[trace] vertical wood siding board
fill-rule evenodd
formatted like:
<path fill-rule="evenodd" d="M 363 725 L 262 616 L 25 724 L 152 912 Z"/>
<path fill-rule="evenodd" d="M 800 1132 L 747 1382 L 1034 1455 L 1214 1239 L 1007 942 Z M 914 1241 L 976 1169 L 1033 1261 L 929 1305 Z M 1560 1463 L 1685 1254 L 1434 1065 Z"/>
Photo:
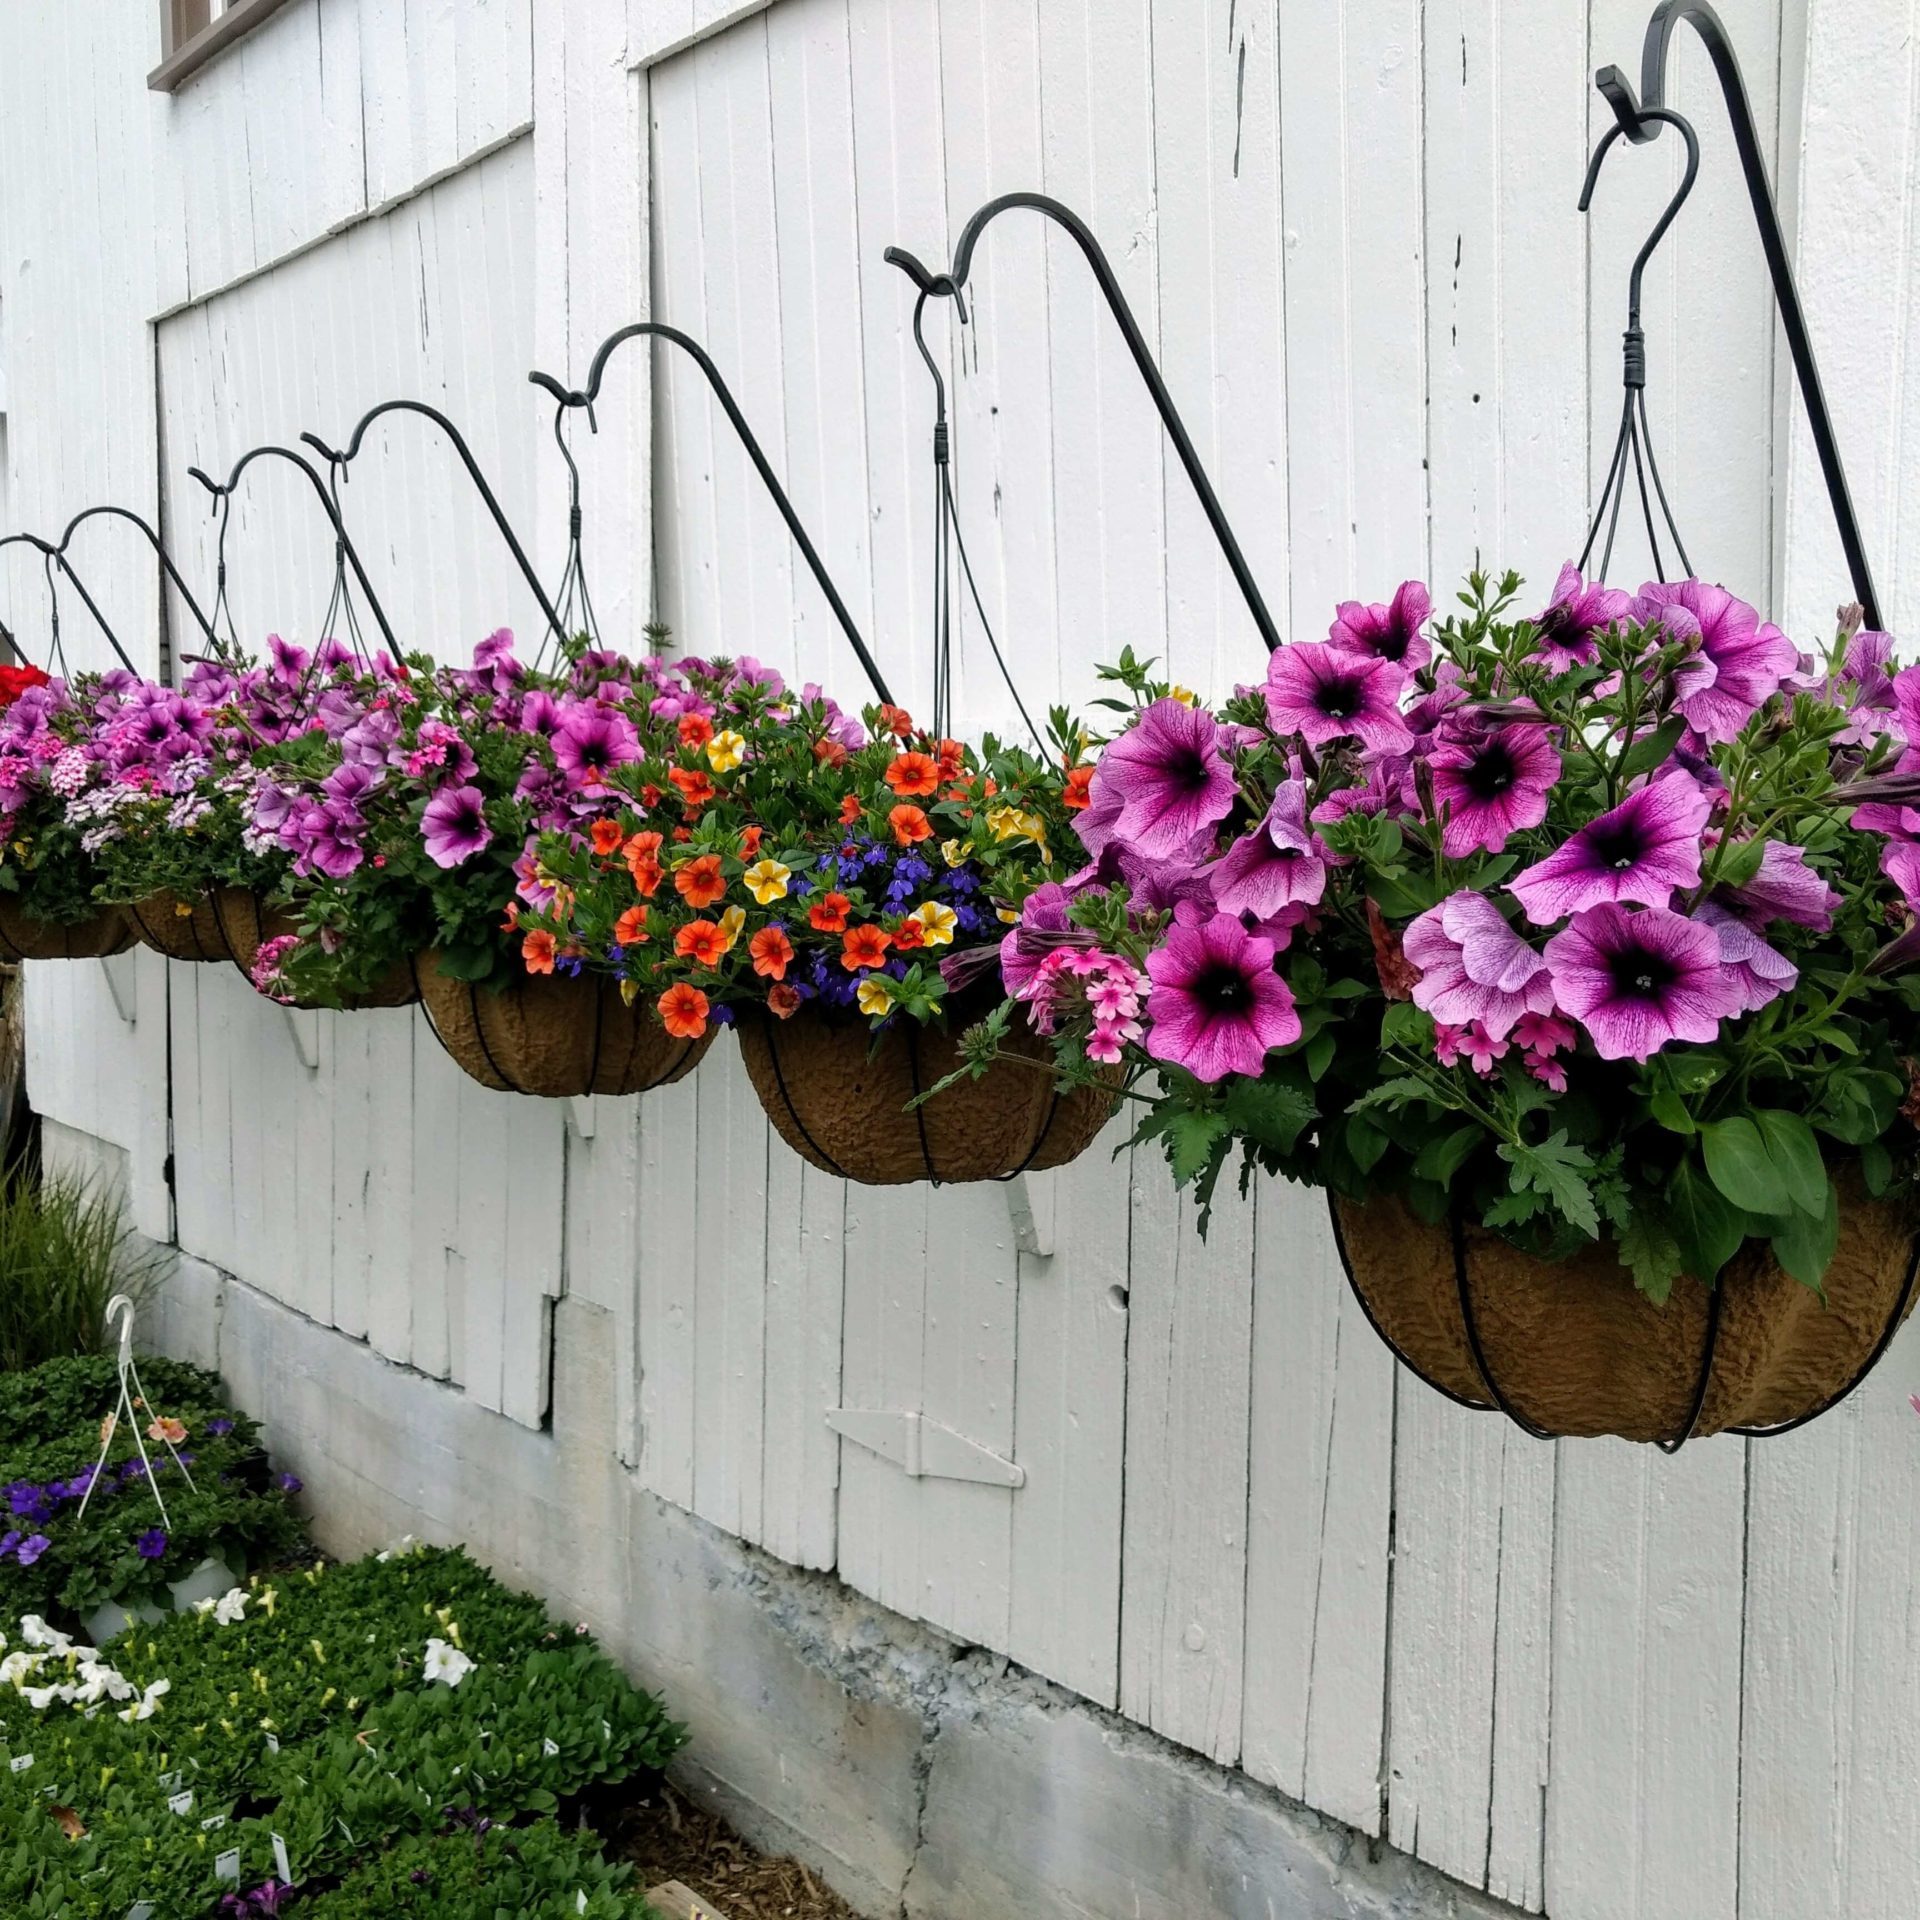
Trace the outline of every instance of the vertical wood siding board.
<path fill-rule="evenodd" d="M 450 1219 L 453 1191 L 450 1146 L 455 1125 L 453 1068 L 420 1012 L 408 1013 L 412 1074 L 411 1126 L 414 1140 L 411 1170 L 411 1232 L 405 1248 L 413 1303 L 412 1364 L 434 1377 L 446 1378 L 455 1364 L 449 1349 L 446 1252 L 452 1238 Z"/>
<path fill-rule="evenodd" d="M 411 1029 L 413 1016 L 407 1010 L 389 1009 L 358 1015 L 331 1014 L 316 1016 L 326 1026 L 328 1047 L 335 1045 L 341 1024 L 362 1019 L 368 1024 L 370 1062 L 374 1068 L 369 1093 L 368 1129 L 370 1152 L 368 1299 L 369 1336 L 378 1351 L 398 1364 L 412 1364 L 415 1270 L 403 1257 L 409 1246 L 409 1200 L 415 1183 L 414 1156 L 415 1092 L 412 1068 Z"/>
<path fill-rule="evenodd" d="M 640 1219 L 643 1267 L 641 1330 L 643 1477 L 650 1490 L 690 1510 L 694 1506 L 696 1409 L 694 1368 L 697 1301 L 697 1248 L 686 1213 L 686 1195 L 698 1192 L 700 1106 L 705 1076 L 704 1068 L 689 1079 L 647 1097 L 643 1154 L 652 1176 L 643 1187 Z"/>
<path fill-rule="evenodd" d="M 528 1110 L 508 1118 L 520 1155 L 516 1177 L 507 1192 L 502 1310 L 501 1410 L 523 1425 L 538 1428 L 546 1417 L 550 1392 L 551 1306 L 561 1287 L 560 1244 L 564 1205 L 565 1103 L 556 1101 L 517 1102 Z"/>
<path fill-rule="evenodd" d="M 469 1082 L 460 1086 L 458 1129 L 458 1204 L 454 1219 L 455 1239 L 462 1261 L 463 1384 L 469 1397 L 485 1408 L 502 1411 L 503 1364 L 502 1343 L 505 1328 L 506 1194 L 496 1172 L 503 1155 L 514 1152 L 516 1166 L 524 1164 L 516 1142 L 509 1142 L 505 1115 L 520 1097 L 490 1093 Z"/>
<path fill-rule="evenodd" d="M 335 1042 L 328 1105 L 333 1117 L 333 1324 L 353 1337 L 365 1337 L 368 1329 L 369 1195 L 371 1176 L 369 1125 L 369 1038 L 365 1021 L 354 1019 Z"/>

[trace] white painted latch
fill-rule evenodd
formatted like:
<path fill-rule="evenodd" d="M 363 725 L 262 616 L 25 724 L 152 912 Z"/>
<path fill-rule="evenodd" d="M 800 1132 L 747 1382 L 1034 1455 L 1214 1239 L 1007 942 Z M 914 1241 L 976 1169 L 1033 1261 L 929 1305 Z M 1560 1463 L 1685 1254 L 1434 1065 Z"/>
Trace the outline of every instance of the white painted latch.
<path fill-rule="evenodd" d="M 826 1413 L 828 1426 L 848 1439 L 900 1466 L 911 1477 L 935 1477 L 1017 1489 L 1025 1485 L 1026 1469 L 918 1413 L 844 1408 L 833 1408 Z"/>

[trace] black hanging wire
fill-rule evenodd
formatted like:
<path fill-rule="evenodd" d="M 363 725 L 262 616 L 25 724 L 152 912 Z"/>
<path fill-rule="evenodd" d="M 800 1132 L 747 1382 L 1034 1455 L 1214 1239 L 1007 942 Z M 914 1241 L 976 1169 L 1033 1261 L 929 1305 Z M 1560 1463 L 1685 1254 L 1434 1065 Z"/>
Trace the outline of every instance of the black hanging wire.
<path fill-rule="evenodd" d="M 1271 651 L 1282 645 L 1282 638 L 1108 258 L 1084 219 L 1061 202 L 1043 194 L 1015 191 L 989 202 L 972 215 L 963 231 L 950 269 L 935 275 L 907 250 L 889 246 L 884 259 L 904 270 L 923 294 L 960 298 L 967 282 L 974 250 L 986 227 L 1002 213 L 1015 208 L 1036 211 L 1064 229 L 1079 246 L 1115 319 L 1265 645 Z"/>
<path fill-rule="evenodd" d="M 600 644 L 600 632 L 587 583 L 582 540 L 583 524 L 580 471 L 569 444 L 566 425 L 570 404 L 564 397 L 556 406 L 553 424 L 553 435 L 569 474 L 569 534 L 567 559 L 555 594 L 560 620 L 568 633 L 583 634 L 596 649 Z M 590 431 L 598 432 L 591 403 L 587 408 Z"/>
<path fill-rule="evenodd" d="M 1642 286 L 1645 267 L 1695 186 L 1701 150 L 1694 129 L 1683 116 L 1667 108 L 1653 108 L 1641 117 L 1647 122 L 1670 125 L 1679 131 L 1685 143 L 1686 162 L 1681 182 L 1634 259 L 1629 276 L 1628 322 L 1623 339 L 1623 400 L 1620 425 L 1610 464 L 1578 563 L 1583 574 L 1604 521 L 1607 533 L 1596 578 L 1604 579 L 1610 567 L 1620 515 L 1629 487 L 1629 461 L 1657 579 L 1667 579 L 1653 503 L 1655 497 L 1681 566 L 1687 576 L 1693 571 L 1658 471 L 1645 408 L 1646 364 L 1645 335 L 1642 323 Z M 1626 130 L 1618 125 L 1610 128 L 1593 153 L 1578 203 L 1579 211 L 1587 213 L 1605 157 Z"/>
<path fill-rule="evenodd" d="M 594 409 L 605 368 L 613 352 L 628 339 L 647 337 L 667 341 L 684 351 L 700 369 L 787 527 L 789 534 L 822 592 L 879 701 L 893 704 L 887 684 L 818 552 L 720 372 L 704 348 L 687 334 L 665 323 L 641 321 L 618 329 L 597 348 L 584 389 L 568 389 L 546 372 L 532 371 L 528 379 L 552 395 L 562 415 L 569 409 L 585 410 L 590 431 L 598 432 Z M 578 474 L 556 418 L 556 431 L 572 477 L 569 574 L 578 578 L 584 593 L 584 575 L 578 566 L 579 514 Z"/>
<path fill-rule="evenodd" d="M 1618 131 L 1636 145 L 1656 139 L 1663 124 L 1677 123 L 1664 106 L 1667 63 L 1673 37 L 1683 23 L 1693 28 L 1705 47 L 1719 83 L 1802 398 L 1853 587 L 1869 629 L 1881 629 L 1879 605 L 1774 199 L 1758 132 L 1737 57 L 1723 23 L 1706 0 L 1662 0 L 1650 17 L 1644 43 L 1639 98 L 1622 70 L 1610 65 L 1598 70 L 1594 83 L 1613 111 Z"/>
<path fill-rule="evenodd" d="M 933 453 L 935 503 L 933 657 L 933 731 L 942 738 L 952 731 L 952 664 L 951 555 L 957 552 L 975 611 L 998 670 L 1038 750 L 1045 755 L 1045 740 L 1035 725 L 1006 662 L 985 609 L 967 556 L 952 484 L 951 444 L 945 380 L 924 335 L 924 311 L 934 289 L 923 285 L 915 302 L 912 325 L 915 343 L 936 390 Z M 964 296 L 956 286 L 951 293 L 959 320 L 966 325 L 968 317 Z"/>
<path fill-rule="evenodd" d="M 379 403 L 360 418 L 344 448 L 336 450 L 312 432 L 302 432 L 301 439 L 328 461 L 331 473 L 345 480 L 352 460 L 360 453 L 368 429 L 383 416 L 398 412 L 420 416 L 439 427 L 457 454 L 487 513 L 532 594 L 553 639 L 566 639 L 562 618 L 546 592 L 516 532 L 461 431 L 444 412 L 422 401 L 398 399 Z M 354 572 L 371 601 L 371 591 L 347 540 L 341 515 L 333 513 L 339 545 L 336 552 L 352 562 Z M 379 622 L 391 650 L 400 656 L 383 617 Z M 346 581 L 337 571 L 337 588 L 344 598 Z"/>
<path fill-rule="evenodd" d="M 60 632 L 58 598 L 55 588 L 55 569 L 66 576 L 123 667 L 132 674 L 138 671 L 83 580 L 60 546 L 31 533 L 22 532 L 0 538 L 0 548 L 17 544 L 27 545 L 41 554 L 51 599 L 51 613 L 48 664 L 50 672 L 56 665 L 63 677 L 69 673 Z M 17 640 L 9 633 L 8 640 L 18 649 Z"/>

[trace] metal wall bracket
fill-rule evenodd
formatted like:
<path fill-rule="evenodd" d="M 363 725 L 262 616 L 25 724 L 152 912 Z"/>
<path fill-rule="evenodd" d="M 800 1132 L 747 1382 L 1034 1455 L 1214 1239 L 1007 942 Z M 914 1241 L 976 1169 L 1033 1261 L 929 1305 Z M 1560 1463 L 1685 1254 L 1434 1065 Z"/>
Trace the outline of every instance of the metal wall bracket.
<path fill-rule="evenodd" d="M 137 982 L 135 976 L 133 951 L 120 954 L 98 957 L 98 961 L 119 1017 L 129 1026 L 137 1026 Z"/>
<path fill-rule="evenodd" d="M 911 1478 L 930 1477 L 1018 1489 L 1026 1483 L 1026 1469 L 918 1413 L 836 1408 L 827 1411 L 827 1425 L 844 1437 L 901 1467 Z"/>
<path fill-rule="evenodd" d="M 309 1072 L 317 1074 L 320 1064 L 315 1016 L 311 1012 L 283 1005 L 278 1009 L 284 1016 L 294 1049 L 299 1059 Z"/>
<path fill-rule="evenodd" d="M 583 1141 L 592 1141 L 597 1135 L 597 1116 L 596 1095 L 571 1096 L 568 1103 L 575 1130 Z"/>
<path fill-rule="evenodd" d="M 1009 1215 L 1019 1251 L 1041 1257 L 1051 1256 L 1056 1251 L 1057 1177 L 1053 1172 L 1019 1172 L 1004 1182 Z"/>

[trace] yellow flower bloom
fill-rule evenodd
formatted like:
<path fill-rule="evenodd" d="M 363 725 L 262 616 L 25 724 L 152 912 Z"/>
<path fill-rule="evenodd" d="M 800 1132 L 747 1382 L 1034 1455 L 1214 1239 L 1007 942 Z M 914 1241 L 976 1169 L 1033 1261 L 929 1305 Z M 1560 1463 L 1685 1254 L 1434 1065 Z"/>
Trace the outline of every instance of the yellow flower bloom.
<path fill-rule="evenodd" d="M 730 951 L 737 942 L 745 926 L 747 917 L 743 908 L 736 905 L 728 908 L 721 916 L 719 924 L 725 939 L 725 950 Z"/>
<path fill-rule="evenodd" d="M 947 839 L 941 843 L 941 852 L 946 864 L 949 868 L 957 868 L 968 858 L 968 850 L 964 843 L 957 839 Z"/>
<path fill-rule="evenodd" d="M 1174 685 L 1169 688 L 1169 697 L 1190 708 L 1198 706 L 1198 696 L 1191 690 L 1181 685 Z"/>
<path fill-rule="evenodd" d="M 787 897 L 791 869 L 769 856 L 761 859 L 746 869 L 742 877 L 758 904 L 766 906 Z"/>
<path fill-rule="evenodd" d="M 714 734 L 707 744 L 706 751 L 710 766 L 714 772 L 729 772 L 739 767 L 744 757 L 745 740 L 737 731 L 727 729 Z"/>
<path fill-rule="evenodd" d="M 1045 826 L 1035 814 L 1011 805 L 1006 805 L 990 810 L 987 816 L 988 825 L 997 840 L 1004 840 L 1024 837 L 1045 849 Z"/>
<path fill-rule="evenodd" d="M 951 908 L 936 901 L 928 901 L 919 906 L 910 917 L 918 921 L 923 931 L 923 944 L 930 947 L 952 944 L 958 914 Z"/>
<path fill-rule="evenodd" d="M 1006 907 L 1002 907 L 997 910 L 997 916 L 1000 921 L 1007 924 L 1016 924 L 1021 916 L 1017 910 Z"/>
<path fill-rule="evenodd" d="M 619 982 L 621 997 L 624 1005 L 631 1007 L 641 992 L 639 983 L 629 978 Z"/>
<path fill-rule="evenodd" d="M 857 996 L 860 1011 L 870 1017 L 879 1018 L 892 1010 L 893 996 L 889 982 L 884 977 L 870 974 L 859 986 Z"/>

